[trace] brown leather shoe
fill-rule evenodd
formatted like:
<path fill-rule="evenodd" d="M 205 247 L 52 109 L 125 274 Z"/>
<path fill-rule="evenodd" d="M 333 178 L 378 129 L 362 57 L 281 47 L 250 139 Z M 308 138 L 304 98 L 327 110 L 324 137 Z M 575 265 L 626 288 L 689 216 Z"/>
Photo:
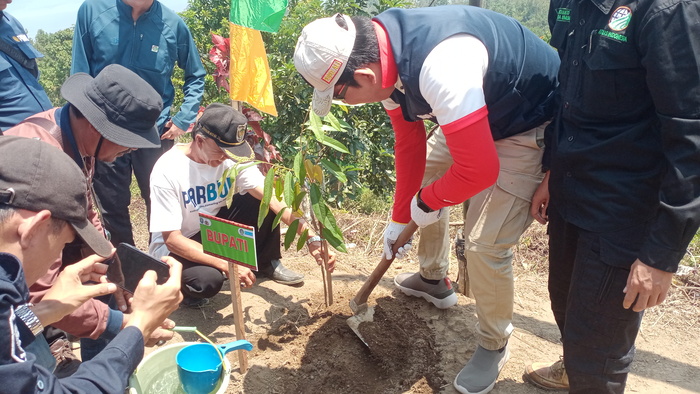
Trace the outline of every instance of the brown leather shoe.
<path fill-rule="evenodd" d="M 52 354 L 56 360 L 57 364 L 53 373 L 56 377 L 61 378 L 70 376 L 76 372 L 81 363 L 77 356 L 73 353 L 69 341 L 64 338 L 60 338 L 51 343 L 50 348 Z"/>
<path fill-rule="evenodd" d="M 531 383 L 536 386 L 544 389 L 553 390 L 569 390 L 569 383 L 568 378 L 563 361 L 563 358 L 551 364 L 547 363 L 534 363 L 526 367 L 525 373 L 524 377 Z"/>

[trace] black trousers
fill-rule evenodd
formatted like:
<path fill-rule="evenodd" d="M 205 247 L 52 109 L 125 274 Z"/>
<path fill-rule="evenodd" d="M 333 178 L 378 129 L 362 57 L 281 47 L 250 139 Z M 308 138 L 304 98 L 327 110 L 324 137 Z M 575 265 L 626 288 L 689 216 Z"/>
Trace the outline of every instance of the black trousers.
<path fill-rule="evenodd" d="M 622 307 L 630 265 L 635 261 L 628 261 L 634 254 L 637 242 L 626 242 L 630 237 L 591 233 L 563 220 L 554 206 L 550 205 L 548 226 L 550 253 L 549 258 L 550 268 L 548 285 L 552 310 L 561 334 L 564 347 L 564 361 L 570 384 L 570 393 L 623 393 L 635 350 L 634 345 L 643 314 Z"/>
<path fill-rule="evenodd" d="M 272 268 L 271 261 L 281 258 L 281 244 L 280 225 L 272 229 L 272 224 L 276 215 L 270 211 L 259 229 L 257 225 L 260 201 L 248 194 L 242 195 L 236 193 L 230 208 L 223 207 L 216 216 L 220 218 L 255 227 L 256 231 L 255 236 L 257 261 L 259 270 L 264 273 Z M 194 262 L 176 254 L 172 253 L 170 255 L 182 263 L 183 267 L 182 278 L 182 292 L 185 297 L 194 298 L 211 298 L 219 292 L 225 279 L 221 271 L 213 267 Z M 189 238 L 201 243 L 201 233 L 197 233 Z"/>

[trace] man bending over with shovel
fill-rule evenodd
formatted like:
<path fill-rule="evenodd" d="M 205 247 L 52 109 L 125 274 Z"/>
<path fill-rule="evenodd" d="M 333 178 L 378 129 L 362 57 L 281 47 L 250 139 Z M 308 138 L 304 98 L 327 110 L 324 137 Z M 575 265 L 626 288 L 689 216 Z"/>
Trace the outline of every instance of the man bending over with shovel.
<path fill-rule="evenodd" d="M 455 388 L 462 393 L 485 393 L 491 390 L 508 356 L 507 342 L 512 330 L 513 281 L 511 263 L 511 248 L 529 224 L 529 200 L 542 178 L 541 169 L 543 126 L 551 117 L 551 105 L 559 62 L 555 52 L 544 42 L 513 19 L 491 11 L 469 6 L 445 6 L 405 10 L 392 8 L 372 19 L 340 15 L 316 20 L 303 29 L 294 55 L 296 68 L 314 88 L 313 109 L 320 117 L 328 114 L 333 98 L 351 104 L 382 102 L 391 120 L 395 135 L 396 187 L 392 221 L 385 230 L 384 252 L 387 258 L 393 258 L 392 245 L 411 218 L 422 229 L 419 253 L 421 273 L 402 273 L 395 278 L 396 286 L 406 294 L 423 297 L 440 309 L 456 305 L 457 299 L 447 274 L 449 263 L 448 207 L 469 200 L 465 223 L 469 275 L 477 304 L 479 347 L 454 381 Z M 426 143 L 425 119 L 430 119 L 441 126 Z M 397 251 L 399 258 L 411 247 L 409 242 Z"/>

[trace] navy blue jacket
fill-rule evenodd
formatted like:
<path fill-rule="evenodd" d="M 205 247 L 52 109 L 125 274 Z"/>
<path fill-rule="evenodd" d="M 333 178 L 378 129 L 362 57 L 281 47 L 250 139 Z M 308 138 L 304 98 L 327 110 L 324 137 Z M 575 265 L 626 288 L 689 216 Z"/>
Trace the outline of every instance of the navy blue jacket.
<path fill-rule="evenodd" d="M 542 40 L 511 17 L 477 7 L 452 5 L 448 6 L 410 9 L 390 9 L 374 17 L 386 29 L 398 70 L 405 92 L 405 101 L 394 99 L 400 105 L 407 121 L 420 121 L 419 115 L 432 113 L 432 109 L 420 93 L 419 84 L 420 71 L 427 56 L 439 43 L 456 34 L 469 34 L 480 40 L 488 50 L 489 67 L 484 79 L 484 94 L 488 111 L 489 124 L 495 141 L 535 128 L 551 118 L 553 110 L 553 91 L 556 86 L 559 61 L 556 53 Z"/>
<path fill-rule="evenodd" d="M 0 132 L 4 131 L 17 124 L 31 115 L 48 110 L 53 107 L 43 88 L 36 77 L 27 69 L 2 51 L 0 51 Z M 44 56 L 34 48 L 25 34 L 23 26 L 13 17 L 4 11 L 0 11 L 0 39 L 11 45 L 31 61 Z"/>
<path fill-rule="evenodd" d="M 74 375 L 61 379 L 56 378 L 52 372 L 37 364 L 34 355 L 25 351 L 23 348 L 34 341 L 34 336 L 21 319 L 14 317 L 14 308 L 28 302 L 29 293 L 20 262 L 15 256 L 5 253 L 0 253 L 0 383 L 0 393 L 16 394 L 41 393 L 108 393 L 123 394 L 129 377 L 143 357 L 144 341 L 141 333 L 136 327 L 128 327 L 121 331 L 109 345 L 93 359 L 82 364 Z"/>

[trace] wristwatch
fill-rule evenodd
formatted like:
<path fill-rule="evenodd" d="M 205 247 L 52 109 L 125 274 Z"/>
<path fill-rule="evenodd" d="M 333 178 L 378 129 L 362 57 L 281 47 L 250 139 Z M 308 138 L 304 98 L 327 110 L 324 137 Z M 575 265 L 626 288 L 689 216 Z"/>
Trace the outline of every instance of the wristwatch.
<path fill-rule="evenodd" d="M 307 246 L 314 242 L 321 242 L 322 240 L 322 238 L 320 236 L 316 235 L 317 236 L 310 237 L 306 242 Z"/>
<path fill-rule="evenodd" d="M 427 213 L 434 212 L 435 210 L 430 208 L 429 206 L 422 201 L 421 196 L 422 189 L 421 189 L 416 196 L 417 204 L 418 207 L 422 210 Z"/>
<path fill-rule="evenodd" d="M 34 305 L 28 302 L 27 304 L 21 305 L 15 308 L 15 313 L 17 317 L 19 317 L 35 336 L 39 335 L 42 332 L 44 328 L 38 318 L 30 308 Z"/>

